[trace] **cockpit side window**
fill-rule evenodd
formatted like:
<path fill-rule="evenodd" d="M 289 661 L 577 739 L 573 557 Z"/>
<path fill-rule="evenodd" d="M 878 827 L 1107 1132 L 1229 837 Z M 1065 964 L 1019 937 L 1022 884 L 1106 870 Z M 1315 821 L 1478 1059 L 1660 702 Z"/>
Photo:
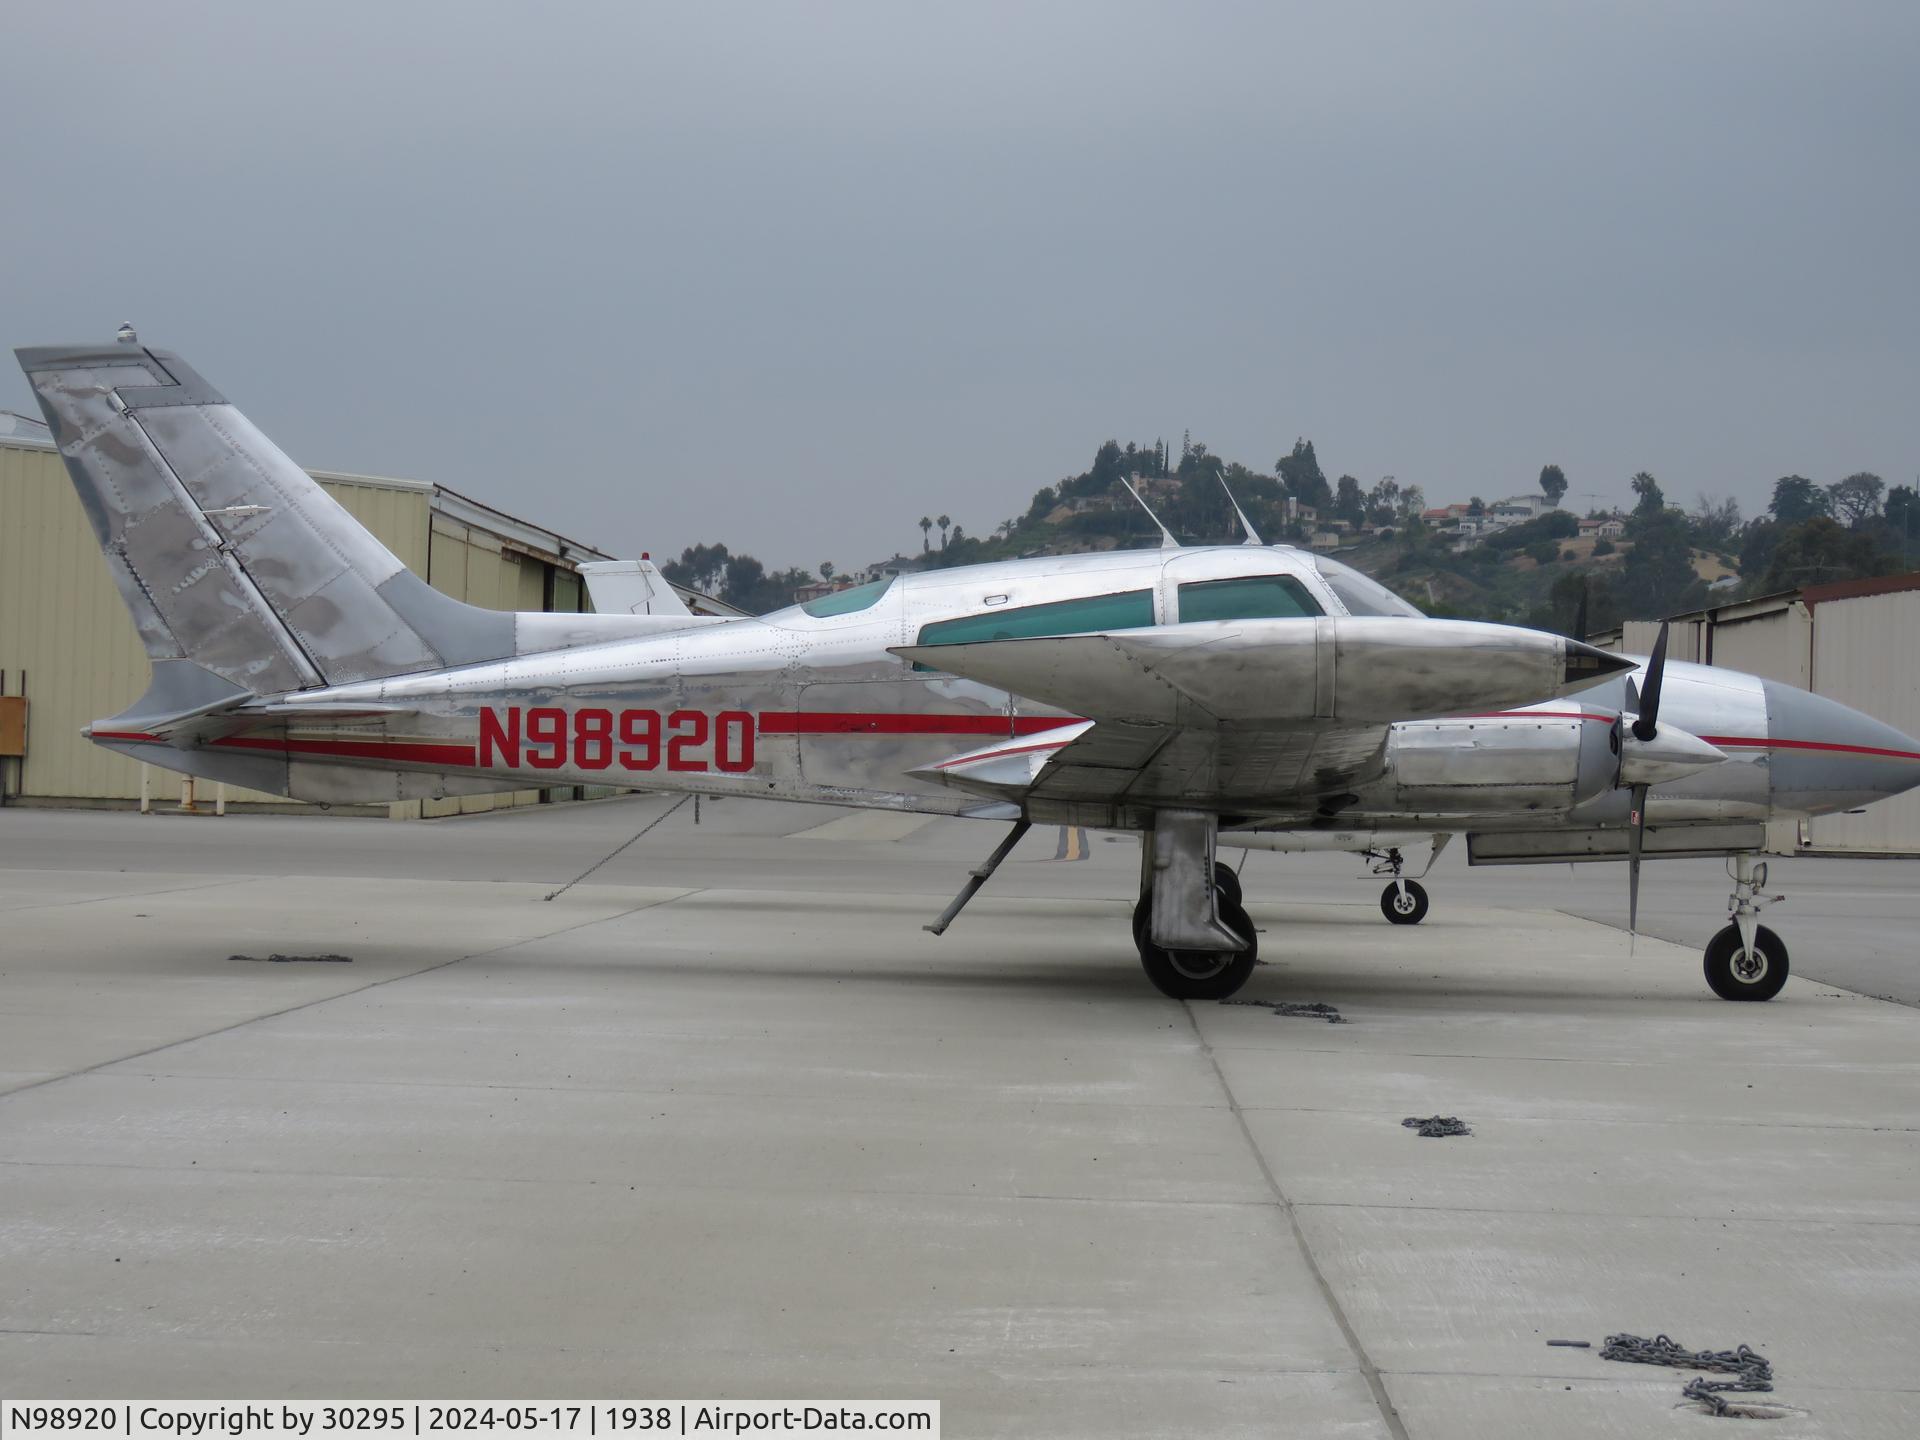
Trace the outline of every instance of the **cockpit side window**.
<path fill-rule="evenodd" d="M 1323 615 L 1323 608 L 1296 578 L 1283 575 L 1264 575 L 1180 584 L 1178 588 L 1180 622 L 1268 618 L 1299 618 Z"/>
<path fill-rule="evenodd" d="M 923 646 L 1149 627 L 1154 624 L 1152 591 L 1137 590 L 992 611 L 929 623 L 921 628 L 917 642 Z"/>

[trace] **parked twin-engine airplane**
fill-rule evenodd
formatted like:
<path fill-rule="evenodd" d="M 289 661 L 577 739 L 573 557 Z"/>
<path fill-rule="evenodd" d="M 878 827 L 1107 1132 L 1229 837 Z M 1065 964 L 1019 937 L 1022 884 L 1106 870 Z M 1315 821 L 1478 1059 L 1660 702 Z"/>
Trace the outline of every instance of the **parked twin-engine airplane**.
<path fill-rule="evenodd" d="M 18 351 L 152 662 L 152 686 L 128 711 L 89 728 L 95 742 L 169 769 L 309 801 L 368 803 L 556 784 L 606 784 L 1008 819 L 1013 830 L 933 927 L 938 934 L 1034 821 L 1142 832 L 1143 866 L 1133 934 L 1148 978 L 1168 996 L 1218 999 L 1237 991 L 1256 964 L 1256 933 L 1216 844 L 1357 850 L 1379 860 L 1387 919 L 1417 923 L 1429 902 L 1403 868 L 1402 845 L 1465 832 L 1474 864 L 1629 858 L 1635 908 L 1640 855 L 1728 855 L 1732 862 L 1731 922 L 1706 947 L 1708 984 L 1725 999 L 1770 999 L 1787 978 L 1787 949 L 1757 920 L 1766 821 L 1850 809 L 1920 784 L 1920 742 L 1835 702 L 1734 671 L 1664 661 L 1664 636 L 1645 665 L 1527 628 L 1432 619 L 1348 566 L 1281 546 L 1204 546 L 1046 558 L 901 575 L 756 618 L 692 616 L 647 568 L 618 567 L 615 614 L 500 613 L 458 603 L 420 581 L 176 354 L 140 346 L 126 330 L 120 343 Z"/>

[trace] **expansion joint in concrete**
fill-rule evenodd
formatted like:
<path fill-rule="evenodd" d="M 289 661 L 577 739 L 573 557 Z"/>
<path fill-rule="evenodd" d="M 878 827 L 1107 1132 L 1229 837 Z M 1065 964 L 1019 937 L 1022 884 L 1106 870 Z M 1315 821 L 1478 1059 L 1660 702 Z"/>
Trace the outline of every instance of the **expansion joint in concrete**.
<path fill-rule="evenodd" d="M 1240 1133 L 1272 1197 L 1272 1202 L 1284 1217 L 1300 1255 L 1324 1303 L 1352 1354 L 1387 1430 L 1394 1440 L 1409 1440 L 1408 1433 L 1379 1372 L 1313 1252 L 1294 1206 L 1257 1142 L 1235 1094 L 1210 1045 L 1200 1029 L 1191 1002 L 1181 1002 L 1195 1040 L 1212 1071 Z"/>

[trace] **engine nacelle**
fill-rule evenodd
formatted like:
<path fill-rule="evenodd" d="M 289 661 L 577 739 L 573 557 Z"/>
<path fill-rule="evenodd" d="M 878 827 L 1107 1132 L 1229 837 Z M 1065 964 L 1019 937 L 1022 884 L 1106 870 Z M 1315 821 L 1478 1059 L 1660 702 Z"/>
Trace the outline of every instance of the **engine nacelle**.
<path fill-rule="evenodd" d="M 1559 710 L 1406 722 L 1391 727 L 1383 776 L 1368 787 L 1362 808 L 1371 809 L 1381 800 L 1392 810 L 1420 814 L 1473 814 L 1495 812 L 1563 813 L 1613 787 L 1618 776 L 1620 731 L 1612 712 Z"/>

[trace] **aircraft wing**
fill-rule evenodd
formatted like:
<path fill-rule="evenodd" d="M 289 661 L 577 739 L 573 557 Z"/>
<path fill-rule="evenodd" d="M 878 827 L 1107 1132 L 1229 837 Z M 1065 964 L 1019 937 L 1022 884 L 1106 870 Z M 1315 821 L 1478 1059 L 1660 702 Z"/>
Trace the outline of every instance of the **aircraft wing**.
<path fill-rule="evenodd" d="M 1151 807 L 1177 807 L 1203 800 L 1263 814 L 1306 810 L 1379 772 L 1389 727 L 1383 725 L 1189 729 L 1121 721 L 1080 721 L 968 752 L 912 773 L 947 786 L 1017 803 L 1045 801 L 1066 805 L 1136 804 Z"/>
<path fill-rule="evenodd" d="M 901 647 L 894 652 L 921 665 L 964 676 L 1089 718 L 1073 725 L 955 756 L 916 775 L 1007 800 L 1211 806 L 1259 811 L 1312 809 L 1379 771 L 1389 728 L 1396 721 L 1504 708 L 1565 694 L 1598 683 L 1630 663 L 1568 639 L 1502 625 L 1393 617 L 1320 617 L 1199 623 L 1110 632 Z"/>

